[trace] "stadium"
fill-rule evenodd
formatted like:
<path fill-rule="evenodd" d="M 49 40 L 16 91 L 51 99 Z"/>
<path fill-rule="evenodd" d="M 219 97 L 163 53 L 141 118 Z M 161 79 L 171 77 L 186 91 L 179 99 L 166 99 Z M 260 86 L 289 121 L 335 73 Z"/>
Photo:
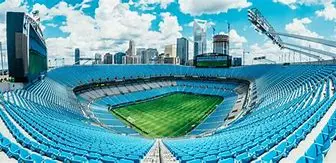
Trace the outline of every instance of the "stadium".
<path fill-rule="evenodd" d="M 229 55 L 205 54 L 199 55 L 203 63 L 197 66 L 197 59 L 194 60 L 196 66 L 168 64 L 118 64 L 68 65 L 47 69 L 47 48 L 40 28 L 32 17 L 22 12 L 7 12 L 7 32 L 8 68 L 9 76 L 23 84 L 17 84 L 10 83 L 9 88 L 1 93 L 0 117 L 0 162 L 48 163 L 57 162 L 86 163 L 110 163 L 114 162 L 131 163 L 155 163 L 159 162 L 204 163 L 291 162 L 306 163 L 335 162 L 336 141 L 336 67 L 335 60 L 320 60 L 309 62 L 248 65 L 235 66 L 231 64 Z M 321 44 L 336 48 L 336 42 L 317 38 L 275 32 L 256 8 L 248 11 L 249 19 L 256 29 L 282 49 L 288 49 L 314 58 L 319 58 L 316 53 L 336 57 L 330 52 L 319 50 L 309 47 L 299 48 L 282 41 L 280 36 L 285 36 Z M 266 60 L 264 56 L 253 60 Z"/>
<path fill-rule="evenodd" d="M 112 66 L 70 66 L 56 69 L 48 72 L 43 80 L 33 83 L 27 88 L 5 93 L 2 104 L 1 117 L 8 129 L 15 139 L 11 140 L 1 137 L 1 149 L 9 155 L 24 162 L 39 162 L 46 158 L 56 160 L 68 162 L 117 162 L 137 162 L 150 158 L 155 159 L 156 153 L 150 153 L 160 146 L 161 152 L 170 151 L 172 155 L 164 156 L 183 162 L 231 162 L 235 161 L 244 162 L 255 160 L 267 162 L 275 162 L 283 158 L 296 158 L 303 162 L 308 161 L 317 162 L 322 161 L 335 137 L 335 102 L 334 88 L 336 80 L 335 71 L 336 67 L 331 65 L 259 65 L 228 69 L 203 69 L 181 66 L 159 65 L 127 65 Z M 122 111 L 122 106 L 127 106 L 131 103 L 150 99 L 159 100 L 166 97 L 182 99 L 181 105 L 191 105 L 193 114 L 183 111 L 166 109 L 172 113 L 166 115 L 171 117 L 162 117 L 161 111 L 153 112 L 149 111 L 131 110 Z M 196 123 L 200 121 L 198 117 L 207 114 L 196 110 L 213 101 L 216 107 L 203 122 L 195 127 L 184 128 L 186 121 Z M 150 133 L 140 136 L 137 128 L 130 128 L 125 125 L 108 111 L 116 107 L 121 116 L 128 116 L 135 119 L 129 122 L 139 127 L 141 131 Z M 301 155 L 288 155 L 307 137 L 314 132 L 318 137 L 309 143 L 309 148 Z M 169 128 L 178 131 L 173 126 L 184 129 L 178 132 L 150 132 L 151 125 L 144 122 L 165 125 L 170 124 Z M 228 119 L 228 115 L 235 118 L 225 128 L 221 128 L 224 119 Z M 191 103 L 178 93 L 185 95 L 198 95 L 195 100 L 191 100 Z M 231 110 L 233 105 L 247 105 L 245 110 Z M 164 109 L 168 105 L 177 105 L 169 102 L 164 104 L 159 102 L 160 109 Z M 187 132 L 187 136 L 176 138 L 165 138 L 167 133 L 171 137 L 178 136 Z M 86 103 L 90 103 L 90 109 L 77 109 Z M 88 89 L 84 89 L 83 83 L 89 83 L 93 85 Z M 322 121 L 325 122 L 320 131 L 315 129 Z M 150 103 L 146 106 L 154 105 L 158 109 L 158 104 Z M 157 140 L 148 137 L 163 137 Z M 14 145 L 12 141 L 16 141 L 21 145 Z M 124 73 L 115 73 L 122 69 Z M 153 155 L 147 157 L 148 152 Z M 166 120 L 172 118 L 171 122 Z"/>

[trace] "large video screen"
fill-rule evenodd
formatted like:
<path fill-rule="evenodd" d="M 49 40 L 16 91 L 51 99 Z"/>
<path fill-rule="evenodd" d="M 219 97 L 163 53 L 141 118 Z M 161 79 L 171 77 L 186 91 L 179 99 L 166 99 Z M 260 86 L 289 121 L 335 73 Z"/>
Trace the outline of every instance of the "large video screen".
<path fill-rule="evenodd" d="M 230 56 L 222 55 L 217 55 L 213 56 L 197 56 L 196 59 L 196 67 L 230 67 L 231 65 L 231 61 L 229 57 Z"/>
<path fill-rule="evenodd" d="M 29 56 L 28 71 L 30 76 L 33 76 L 40 75 L 41 72 L 43 72 L 47 71 L 47 49 L 45 46 L 45 45 L 37 34 L 35 30 L 31 27 L 30 26 L 29 41 Z"/>

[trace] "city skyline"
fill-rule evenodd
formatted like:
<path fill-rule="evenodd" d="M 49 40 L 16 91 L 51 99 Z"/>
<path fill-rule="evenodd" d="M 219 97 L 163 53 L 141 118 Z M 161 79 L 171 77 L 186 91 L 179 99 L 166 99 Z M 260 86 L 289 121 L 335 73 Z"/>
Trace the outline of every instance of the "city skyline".
<path fill-rule="evenodd" d="M 281 53 L 279 49 L 263 36 L 254 31 L 247 19 L 247 9 L 254 7 L 259 8 L 270 21 L 276 30 L 283 32 L 298 33 L 305 35 L 335 40 L 336 36 L 335 21 L 335 3 L 327 0 L 325 1 L 289 1 L 279 0 L 259 2 L 255 0 L 237 0 L 233 2 L 224 0 L 213 0 L 211 4 L 205 5 L 201 2 L 186 4 L 191 1 L 184 0 L 152 1 L 141 0 L 139 1 L 106 1 L 102 0 L 98 1 L 94 0 L 74 1 L 49 1 L 47 2 L 38 0 L 32 1 L 8 0 L 6 1 L 0 1 L 0 32 L 1 30 L 0 39 L 6 45 L 4 40 L 5 28 L 5 20 L 4 16 L 6 11 L 23 11 L 31 13 L 34 10 L 40 10 L 41 26 L 46 38 L 50 58 L 56 57 L 73 59 L 73 52 L 75 47 L 81 48 L 81 55 L 93 57 L 95 53 L 104 54 L 108 52 L 113 54 L 117 52 L 123 52 L 127 50 L 129 40 L 134 40 L 137 44 L 136 48 L 140 47 L 149 48 L 156 48 L 160 51 L 163 51 L 165 45 L 175 44 L 176 39 L 183 36 L 189 39 L 193 37 L 192 31 L 193 31 L 192 23 L 194 19 L 199 19 L 206 20 L 216 27 L 216 33 L 226 32 L 227 26 L 227 22 L 230 22 L 231 28 L 230 34 L 233 47 L 243 48 L 254 52 L 254 56 L 260 53 L 267 54 L 272 58 L 278 59 L 278 53 Z M 207 38 L 207 51 L 211 51 L 211 42 L 212 30 L 208 29 Z M 242 50 L 237 50 L 232 55 L 240 55 Z M 189 53 L 193 52 L 192 45 Z M 272 12 L 275 10 L 280 12 Z"/>

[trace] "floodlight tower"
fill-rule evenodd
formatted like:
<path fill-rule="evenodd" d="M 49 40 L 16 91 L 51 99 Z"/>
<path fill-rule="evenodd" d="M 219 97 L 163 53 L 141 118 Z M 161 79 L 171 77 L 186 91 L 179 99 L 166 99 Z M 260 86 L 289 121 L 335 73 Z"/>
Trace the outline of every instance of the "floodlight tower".
<path fill-rule="evenodd" d="M 336 59 L 336 54 L 332 52 L 323 50 L 324 49 L 318 49 L 310 47 L 284 42 L 281 40 L 280 36 L 287 37 L 295 39 L 302 40 L 309 42 L 311 42 L 335 48 L 336 46 L 336 41 L 328 40 L 320 38 L 316 38 L 307 36 L 297 35 L 299 34 L 284 33 L 276 32 L 272 26 L 268 22 L 258 9 L 254 8 L 248 10 L 248 18 L 249 20 L 255 28 L 256 31 L 260 33 L 264 34 L 273 41 L 273 43 L 278 45 L 281 49 L 286 49 L 291 51 L 295 54 L 299 53 L 309 57 L 309 58 L 313 58 L 319 61 L 323 58 L 319 55 L 322 55 L 330 57 L 334 59 Z"/>
<path fill-rule="evenodd" d="M 279 36 L 275 34 L 274 35 L 275 31 L 274 29 L 271 25 L 264 17 L 257 8 L 253 8 L 248 10 L 248 19 L 252 24 L 255 28 L 255 30 L 259 33 L 265 34 L 266 36 L 272 40 L 274 44 L 278 45 L 282 50 L 284 47 L 282 43 L 283 42 Z"/>
<path fill-rule="evenodd" d="M 311 58 L 313 58 L 317 60 L 321 60 L 322 58 L 318 55 L 314 53 L 317 53 L 322 54 L 331 57 L 336 57 L 336 54 L 335 54 L 321 50 L 308 47 L 306 47 L 294 44 L 283 42 L 280 36 L 292 36 L 292 38 L 304 39 L 304 40 L 308 41 L 313 41 L 314 39 L 315 38 L 310 38 L 310 40 L 307 38 L 308 37 L 289 34 L 280 33 L 276 32 L 272 26 L 261 13 L 257 8 L 253 8 L 248 10 L 248 19 L 252 24 L 257 32 L 266 35 L 275 44 L 282 50 L 282 49 L 286 49 L 297 53 L 305 55 Z M 320 44 L 323 41 L 319 40 Z M 330 44 L 330 40 L 328 43 Z M 315 42 L 317 42 L 316 39 Z"/>

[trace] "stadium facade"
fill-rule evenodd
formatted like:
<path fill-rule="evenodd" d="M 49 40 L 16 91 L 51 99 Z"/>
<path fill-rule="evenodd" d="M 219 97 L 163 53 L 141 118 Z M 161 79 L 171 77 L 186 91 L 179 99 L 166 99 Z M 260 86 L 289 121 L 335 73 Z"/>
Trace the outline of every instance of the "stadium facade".
<path fill-rule="evenodd" d="M 14 78 L 15 81 L 20 82 L 27 82 L 33 80 L 42 74 L 47 71 L 48 67 L 47 54 L 47 48 L 43 36 L 42 31 L 36 21 L 28 15 L 24 13 L 18 12 L 7 12 L 6 18 L 7 22 L 7 44 L 8 66 L 9 76 Z"/>

